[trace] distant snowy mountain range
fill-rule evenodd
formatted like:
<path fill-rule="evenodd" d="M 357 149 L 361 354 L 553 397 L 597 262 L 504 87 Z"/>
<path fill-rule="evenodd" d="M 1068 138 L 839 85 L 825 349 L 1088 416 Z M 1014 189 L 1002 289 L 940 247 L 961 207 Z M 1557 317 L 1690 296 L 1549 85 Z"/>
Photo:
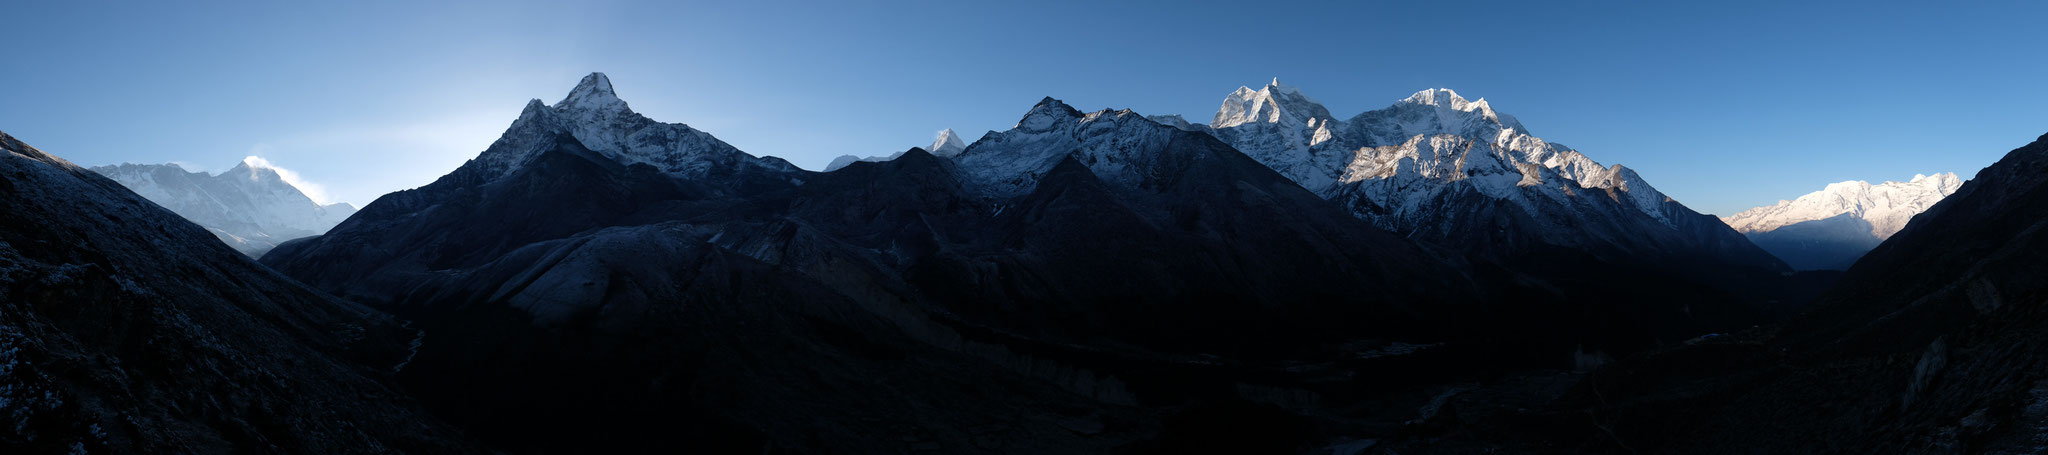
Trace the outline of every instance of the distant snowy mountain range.
<path fill-rule="evenodd" d="M 1675 263 L 1700 261 L 1776 270 L 1786 267 L 1711 216 L 1699 214 L 1661 193 L 1633 171 L 1620 165 L 1604 166 L 1574 149 L 1536 137 L 1513 116 L 1497 112 L 1485 99 L 1469 100 L 1448 89 L 1423 90 L 1384 108 L 1340 120 L 1314 99 L 1276 79 L 1258 90 L 1243 86 L 1228 95 L 1209 124 L 1190 123 L 1176 116 L 1155 116 L 1153 120 L 1187 130 L 1208 132 L 1302 185 L 1386 229 L 1457 248 L 1482 257 L 1513 258 L 1560 246 L 1616 262 Z"/>
<path fill-rule="evenodd" d="M 1242 87 L 1228 94 L 1208 124 L 1192 123 L 1178 115 L 1138 116 L 1143 120 L 1183 130 L 1210 134 L 1309 190 L 1386 229 L 1488 258 L 1508 259 L 1559 246 L 1615 262 L 1663 263 L 1704 261 L 1770 270 L 1787 270 L 1784 264 L 1714 218 L 1695 212 L 1658 191 L 1634 171 L 1620 165 L 1604 166 L 1574 149 L 1533 136 L 1515 117 L 1495 111 L 1485 99 L 1469 100 L 1448 89 L 1423 90 L 1384 108 L 1340 120 L 1315 99 L 1275 79 L 1260 89 Z M 991 132 L 956 156 L 968 173 L 1008 176 L 998 197 L 1029 190 L 1034 169 L 1048 169 L 1059 156 L 1040 157 L 1043 162 L 1020 163 L 1011 156 L 993 160 L 975 149 L 1018 141 L 1048 140 L 1019 134 L 1050 128 L 1060 116 L 1042 104 L 1010 133 Z M 1082 152 L 1095 153 L 1097 141 L 1132 141 L 1097 123 L 1096 132 L 1078 135 Z M 1106 166 L 1091 165 L 1100 177 L 1111 178 L 1120 157 L 1100 156 Z M 857 161 L 886 161 L 892 157 L 855 158 L 849 155 L 834 161 L 827 172 Z M 1088 113 L 1085 118 L 1130 115 L 1127 111 Z M 949 129 L 931 149 L 939 151 L 952 135 Z"/>
<path fill-rule="evenodd" d="M 949 158 L 958 154 L 965 149 L 966 145 L 952 129 L 946 129 L 939 133 L 931 145 L 926 147 L 927 151 L 937 156 Z M 879 162 L 891 160 L 901 157 L 905 152 L 897 152 L 887 156 L 871 156 L 863 158 L 853 155 L 843 155 L 834 159 L 823 170 L 828 172 L 842 168 L 852 163 L 864 161 L 871 162 Z"/>
<path fill-rule="evenodd" d="M 259 257 L 283 241 L 324 233 L 357 211 L 347 203 L 319 204 L 284 179 L 279 172 L 257 157 L 249 157 L 233 168 L 219 174 L 187 171 L 175 164 L 124 164 L 89 168 L 119 183 L 138 194 L 207 229 L 230 246 L 253 257 Z"/>
<path fill-rule="evenodd" d="M 1722 219 L 1732 227 L 1750 237 L 1752 241 L 1799 269 L 1845 269 L 1864 254 L 1905 227 L 1911 219 L 1958 189 L 1964 181 L 1952 172 L 1929 175 L 1915 175 L 1909 182 L 1889 181 L 1874 185 L 1865 181 L 1847 181 L 1827 185 L 1824 189 L 1769 206 L 1756 207 Z"/>

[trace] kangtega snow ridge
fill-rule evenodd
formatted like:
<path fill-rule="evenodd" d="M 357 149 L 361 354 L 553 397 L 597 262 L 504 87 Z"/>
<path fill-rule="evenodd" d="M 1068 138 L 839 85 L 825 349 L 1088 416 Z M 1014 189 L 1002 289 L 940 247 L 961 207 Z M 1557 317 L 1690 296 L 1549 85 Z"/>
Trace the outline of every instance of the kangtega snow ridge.
<path fill-rule="evenodd" d="M 1757 207 L 1723 218 L 1725 222 L 1738 231 L 1746 233 L 1766 232 L 1802 222 L 1828 219 L 1845 214 L 1867 221 L 1871 225 L 1870 234 L 1881 240 L 1887 239 L 1900 230 L 1915 216 L 1956 191 L 1963 182 L 1955 173 L 1938 173 L 1933 175 L 1917 174 L 1909 181 L 1888 181 L 1873 185 L 1867 181 L 1853 180 L 1829 184 L 1824 189 L 1789 200 L 1782 200 L 1773 205 Z"/>
<path fill-rule="evenodd" d="M 1613 246 L 1624 252 L 1713 250 L 1736 262 L 1752 262 L 1767 267 L 1782 267 L 1729 230 L 1696 220 L 1704 217 L 1671 200 L 1632 170 L 1619 165 L 1605 166 L 1573 149 L 1532 135 L 1515 117 L 1498 112 L 1484 99 L 1470 100 L 1446 88 L 1419 91 L 1386 107 L 1340 120 L 1298 88 L 1281 85 L 1277 79 L 1258 90 L 1243 86 L 1227 95 L 1209 125 L 1190 124 L 1175 116 L 1154 116 L 1153 121 L 1185 130 L 1208 132 L 1313 192 L 1348 206 L 1357 215 L 1391 231 L 1441 236 L 1499 222 L 1482 213 L 1501 202 L 1528 218 L 1538 241 L 1566 246 Z M 1635 226 L 1637 217 L 1656 228 Z"/>
<path fill-rule="evenodd" d="M 1485 99 L 1469 100 L 1446 88 L 1422 90 L 1386 108 L 1361 113 L 1348 121 L 1335 121 L 1327 109 L 1295 88 L 1281 85 L 1276 81 L 1257 91 L 1242 87 L 1226 97 L 1208 130 L 1313 191 L 1332 197 L 1337 187 L 1375 180 L 1396 181 L 1368 196 L 1381 204 L 1393 204 L 1392 212 L 1407 217 L 1425 210 L 1415 192 L 1427 190 L 1400 181 L 1422 179 L 1443 182 L 1469 181 L 1479 191 L 1495 198 L 1516 200 L 1522 197 L 1521 187 L 1549 188 L 1540 197 L 1570 197 L 1573 189 L 1616 190 L 1631 205 L 1649 217 L 1670 224 L 1661 206 L 1668 199 L 1628 168 L 1603 166 L 1573 149 L 1532 136 L 1515 117 L 1495 112 Z M 1406 223 L 1382 223 L 1396 228 Z"/>

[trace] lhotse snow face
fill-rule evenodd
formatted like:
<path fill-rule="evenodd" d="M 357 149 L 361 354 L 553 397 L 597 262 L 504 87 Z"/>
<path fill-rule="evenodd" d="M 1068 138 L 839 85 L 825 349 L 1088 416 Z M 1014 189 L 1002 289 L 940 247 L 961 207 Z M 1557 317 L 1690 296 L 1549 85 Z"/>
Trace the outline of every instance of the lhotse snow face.
<path fill-rule="evenodd" d="M 92 167 L 93 171 L 109 178 L 152 201 L 209 230 L 224 242 L 250 256 L 259 257 L 278 244 L 293 239 L 324 233 L 354 213 L 356 208 L 346 203 L 319 204 L 261 159 L 252 156 L 228 171 L 217 174 L 187 171 L 175 164 L 127 164 Z"/>

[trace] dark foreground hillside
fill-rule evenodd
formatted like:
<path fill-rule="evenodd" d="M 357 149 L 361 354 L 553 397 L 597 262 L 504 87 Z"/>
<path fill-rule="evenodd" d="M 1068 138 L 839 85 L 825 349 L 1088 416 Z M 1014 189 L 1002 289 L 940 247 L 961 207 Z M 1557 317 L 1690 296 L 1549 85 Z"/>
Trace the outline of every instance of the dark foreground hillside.
<path fill-rule="evenodd" d="M 383 313 L 330 297 L 282 276 L 227 247 L 208 232 L 108 180 L 0 133 L 0 242 L 0 448 L 7 453 L 431 453 L 476 451 L 467 439 L 420 408 L 413 399 L 385 383 L 410 357 L 409 345 L 418 333 Z"/>
<path fill-rule="evenodd" d="M 2048 135 L 1988 167 L 1861 260 L 1805 313 L 1786 323 L 1663 350 L 1614 365 L 1586 378 L 1564 399 L 1540 409 L 1466 417 L 1443 429 L 1399 444 L 1416 452 L 1538 451 L 1721 453 L 2038 453 L 2048 439 L 2048 305 L 2048 263 L 2040 255 L 2048 244 Z"/>

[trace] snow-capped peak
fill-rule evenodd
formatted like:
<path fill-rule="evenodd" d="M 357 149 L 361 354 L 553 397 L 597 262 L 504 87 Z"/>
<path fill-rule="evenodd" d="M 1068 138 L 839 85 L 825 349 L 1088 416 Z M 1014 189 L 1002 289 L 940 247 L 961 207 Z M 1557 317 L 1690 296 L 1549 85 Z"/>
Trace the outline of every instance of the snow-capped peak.
<path fill-rule="evenodd" d="M 1901 230 L 1913 216 L 1925 210 L 1960 187 L 1963 181 L 1953 173 L 1939 173 L 1931 175 L 1917 174 L 1907 182 L 1889 181 L 1877 184 L 1856 180 L 1833 183 L 1819 191 L 1803 195 L 1793 200 L 1782 200 L 1774 205 L 1753 208 L 1722 219 L 1739 232 L 1750 233 L 1766 232 L 1798 223 L 1832 218 L 1844 214 L 1866 221 L 1871 225 L 1871 234 L 1879 239 L 1885 239 Z"/>
<path fill-rule="evenodd" d="M 221 175 L 248 181 L 254 183 L 259 183 L 267 181 L 283 181 L 279 173 L 274 170 L 261 158 L 254 156 L 249 156 L 234 167 L 221 173 Z"/>
<path fill-rule="evenodd" d="M 1453 90 L 1446 88 L 1434 88 L 1420 91 L 1401 101 L 1404 103 L 1430 105 L 1448 107 L 1459 110 L 1468 110 L 1463 108 L 1470 104 L 1466 99 L 1460 96 Z"/>
<path fill-rule="evenodd" d="M 1050 96 L 1033 107 L 1013 130 L 993 131 L 977 140 L 953 159 L 971 180 L 976 181 L 985 195 L 996 197 L 1012 197 L 1030 192 L 1042 178 L 1064 159 L 1073 158 L 1106 183 L 1134 185 L 1158 176 L 1156 167 L 1165 156 L 1175 135 L 1187 132 L 1154 122 L 1128 109 L 1116 110 L 1103 109 L 1085 114 Z"/>
<path fill-rule="evenodd" d="M 1037 132 L 1045 131 L 1062 122 L 1083 117 L 1079 111 L 1059 100 L 1049 97 L 1045 97 L 1034 106 L 1020 121 L 1015 127 L 1026 131 Z"/>
<path fill-rule="evenodd" d="M 234 175 L 254 183 L 272 182 L 288 186 L 291 192 L 303 194 L 315 203 L 321 205 L 330 205 L 335 203 L 322 186 L 307 180 L 294 171 L 278 166 L 264 158 L 252 155 L 244 158 L 236 168 L 222 173 L 223 176 Z"/>
<path fill-rule="evenodd" d="M 1284 85 L 1278 81 L 1277 76 L 1271 80 L 1271 82 L 1267 85 L 1267 89 L 1277 92 L 1282 93 L 1299 95 L 1301 93 L 1299 89 L 1292 86 Z"/>
<path fill-rule="evenodd" d="M 1396 105 L 1403 104 L 1433 106 L 1443 110 L 1478 114 L 1482 118 L 1516 129 L 1520 129 L 1519 124 L 1510 117 L 1496 113 L 1484 98 L 1473 100 L 1468 100 L 1460 96 L 1453 90 L 1446 88 L 1436 88 L 1417 92 L 1409 97 L 1399 101 Z M 1446 117 L 1450 114 L 1445 111 Z"/>
<path fill-rule="evenodd" d="M 1226 128 L 1249 123 L 1283 123 L 1291 125 L 1309 125 L 1327 122 L 1332 119 L 1327 109 L 1317 101 L 1304 95 L 1299 89 L 1281 84 L 1275 77 L 1270 83 L 1257 91 L 1244 86 L 1229 94 L 1209 124 L 1216 128 Z"/>
<path fill-rule="evenodd" d="M 600 72 L 593 72 L 583 78 L 575 88 L 560 102 L 556 104 L 557 108 L 568 110 L 618 111 L 631 112 L 625 102 L 619 98 L 607 76 Z"/>
<path fill-rule="evenodd" d="M 281 174 L 285 172 L 289 172 L 277 166 L 266 159 L 259 156 L 250 155 L 244 158 L 237 167 L 244 167 L 256 171 L 269 171 L 267 172 L 259 172 L 259 174 Z"/>
<path fill-rule="evenodd" d="M 948 128 L 939 132 L 933 143 L 926 149 L 936 156 L 949 157 L 956 155 L 965 149 L 966 145 L 952 129 Z"/>
<path fill-rule="evenodd" d="M 471 162 L 486 179 L 508 175 L 532 158 L 549 149 L 566 133 L 588 149 L 622 164 L 648 164 L 674 176 L 694 178 L 708 174 L 713 168 L 746 165 L 756 165 L 783 171 L 793 171 L 795 167 L 780 159 L 755 157 L 740 151 L 710 135 L 681 123 L 662 123 L 633 112 L 617 95 L 609 78 L 603 73 L 591 73 L 583 78 L 559 103 L 549 106 L 536 99 L 528 102 L 519 117 L 493 145 Z"/>

